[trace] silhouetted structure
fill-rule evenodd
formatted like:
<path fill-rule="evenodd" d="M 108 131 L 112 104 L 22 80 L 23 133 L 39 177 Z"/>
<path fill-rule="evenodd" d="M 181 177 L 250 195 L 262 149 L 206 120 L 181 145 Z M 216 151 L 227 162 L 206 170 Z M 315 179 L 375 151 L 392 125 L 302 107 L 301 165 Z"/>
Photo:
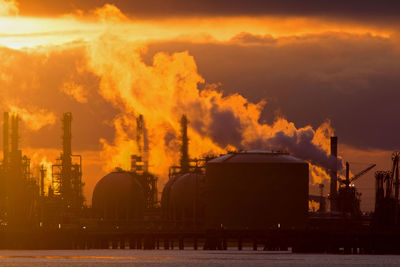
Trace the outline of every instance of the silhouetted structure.
<path fill-rule="evenodd" d="M 11 137 L 9 134 L 9 114 L 4 112 L 3 129 L 3 160 L 0 173 L 2 187 L 1 194 L 1 200 L 2 220 L 4 224 L 13 229 L 17 229 L 33 227 L 37 221 L 37 210 L 36 208 L 39 190 L 36 180 L 32 176 L 30 168 L 30 159 L 22 155 L 22 151 L 19 148 L 19 118 L 17 114 L 11 115 Z"/>
<path fill-rule="evenodd" d="M 156 207 L 158 203 L 157 177 L 149 172 L 148 151 L 148 142 L 146 134 L 145 122 L 143 117 L 144 116 L 140 114 L 137 118 L 136 138 L 138 154 L 131 156 L 131 168 L 130 172 L 133 177 L 141 184 L 143 191 L 145 195 L 145 206 L 148 210 Z"/>
<path fill-rule="evenodd" d="M 326 198 L 324 196 L 324 184 L 319 184 L 320 194 L 319 204 L 320 204 L 318 212 L 323 213 L 327 212 L 326 211 Z"/>
<path fill-rule="evenodd" d="M 204 227 L 205 213 L 205 170 L 207 161 L 212 160 L 213 156 L 206 157 L 199 159 L 190 159 L 189 154 L 188 121 L 184 114 L 181 119 L 181 133 L 180 162 L 180 166 L 171 166 L 169 172 L 169 180 L 164 187 L 162 194 L 161 202 L 163 222 L 169 226 L 188 229 L 196 229 L 200 227 Z"/>
<path fill-rule="evenodd" d="M 330 208 L 332 212 L 337 211 L 337 160 L 336 162 L 330 171 L 330 179 L 331 177 L 330 186 Z M 337 153 L 338 137 L 334 136 L 330 138 L 331 144 L 331 156 L 332 156 L 337 159 Z"/>
<path fill-rule="evenodd" d="M 96 184 L 93 194 L 92 203 L 93 213 L 103 226 L 117 226 L 126 225 L 130 223 L 132 227 L 137 227 L 143 224 L 145 218 L 154 217 L 154 213 L 158 206 L 157 177 L 150 173 L 148 167 L 148 143 L 146 139 L 144 119 L 142 115 L 138 115 L 137 120 L 136 134 L 137 154 L 131 156 L 131 168 L 127 172 L 121 169 L 117 169 L 104 177 Z"/>
<path fill-rule="evenodd" d="M 247 229 L 252 230 L 279 229 L 303 229 L 307 225 L 308 203 L 308 182 L 309 176 L 308 163 L 284 153 L 261 151 L 254 150 L 228 154 L 207 162 L 206 175 L 206 228 L 217 229 L 223 227 L 230 229 Z"/>
<path fill-rule="evenodd" d="M 92 203 L 93 212 L 96 218 L 104 225 L 108 225 L 112 226 L 124 224 L 128 222 L 134 225 L 138 222 L 142 223 L 144 218 L 145 202 L 145 194 L 140 183 L 131 173 L 120 170 L 112 172 L 101 179 L 96 185 L 93 192 Z"/>
<path fill-rule="evenodd" d="M 392 171 L 378 171 L 375 173 L 376 183 L 376 196 L 374 220 L 374 224 L 376 228 L 381 229 L 391 229 L 399 227 L 399 171 L 399 162 L 400 152 L 393 152 L 392 157 Z"/>
<path fill-rule="evenodd" d="M 40 176 L 36 178 L 31 173 L 29 159 L 19 150 L 19 120 L 17 115 L 10 116 L 5 112 L 3 124 L 3 160 L 0 166 L 0 248 L 13 249 L 61 249 L 118 248 L 155 249 L 160 248 L 169 249 L 177 245 L 181 250 L 188 246 L 198 249 L 201 245 L 204 249 L 226 249 L 234 243 L 240 251 L 246 242 L 256 250 L 260 244 L 266 249 L 286 249 L 291 246 L 294 252 L 395 253 L 400 255 L 399 198 L 399 153 L 392 153 L 392 171 L 376 172 L 376 206 L 374 216 L 362 215 L 359 208 L 360 197 L 352 183 L 376 165 L 372 165 L 350 178 L 350 164 L 346 163 L 346 179 L 337 179 L 337 164 L 330 169 L 331 179 L 331 212 L 325 212 L 323 186 L 319 196 L 308 196 L 308 163 L 284 153 L 258 150 L 234 152 L 216 157 L 207 157 L 200 159 L 189 159 L 188 120 L 184 115 L 181 120 L 180 166 L 171 166 L 168 181 L 163 190 L 160 209 L 158 201 L 157 178 L 149 172 L 148 143 L 143 115 L 138 116 L 136 132 L 137 153 L 131 156 L 131 168 L 127 170 L 117 169 L 101 179 L 94 189 L 91 208 L 85 207 L 82 192 L 82 158 L 72 154 L 72 114 L 67 112 L 63 116 L 63 151 L 52 168 L 52 181 L 46 191 L 48 173 L 44 165 L 39 168 Z M 321 203 L 319 212 L 307 213 L 309 199 Z M 333 157 L 337 158 L 337 137 L 332 137 L 331 152 Z"/>
<path fill-rule="evenodd" d="M 189 141 L 187 131 L 188 121 L 185 115 L 183 115 L 181 121 L 181 137 L 182 141 L 181 152 L 181 161 L 180 159 L 181 167 L 181 172 L 184 173 L 188 172 L 189 170 L 189 158 L 188 145 Z"/>
<path fill-rule="evenodd" d="M 53 181 L 53 186 L 56 195 L 59 195 L 63 208 L 62 210 L 73 214 L 79 214 L 83 207 L 84 199 L 82 192 L 83 183 L 82 182 L 82 157 L 79 155 L 72 155 L 72 113 L 65 113 L 62 118 L 63 132 L 62 140 L 63 150 L 60 156 L 52 167 Z M 74 163 L 72 159 L 76 159 Z"/>

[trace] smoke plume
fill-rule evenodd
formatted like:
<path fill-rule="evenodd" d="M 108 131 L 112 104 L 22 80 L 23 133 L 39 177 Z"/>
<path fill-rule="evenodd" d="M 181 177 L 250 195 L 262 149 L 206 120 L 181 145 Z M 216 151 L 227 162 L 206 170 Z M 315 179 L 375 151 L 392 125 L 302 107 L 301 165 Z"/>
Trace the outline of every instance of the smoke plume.
<path fill-rule="evenodd" d="M 332 159 L 329 155 L 329 137 L 334 133 L 328 121 L 316 129 L 309 126 L 298 128 L 293 123 L 282 117 L 277 117 L 271 125 L 261 121 L 261 112 L 268 103 L 264 101 L 254 103 L 239 94 L 224 94 L 217 84 L 210 84 L 199 74 L 195 60 L 187 51 L 175 53 L 157 52 L 149 63 L 143 59 L 147 49 L 147 43 L 134 37 L 126 37 L 127 18 L 114 6 L 109 5 L 95 11 L 99 21 L 105 24 L 105 32 L 72 44 L 68 43 L 56 47 L 52 46 L 22 50 L 5 49 L 0 55 L 5 59 L 0 65 L 0 81 L 5 88 L 19 88 L 21 92 L 12 97 L 18 98 L 22 93 L 30 100 L 28 95 L 38 98 L 41 104 L 45 99 L 48 106 L 56 109 L 73 107 L 85 111 L 78 115 L 90 120 L 73 129 L 105 134 L 91 126 L 92 120 L 104 114 L 112 117 L 113 138 L 102 136 L 100 140 L 102 161 L 106 170 L 110 170 L 118 166 L 128 170 L 130 166 L 130 155 L 138 153 L 138 149 L 135 141 L 136 119 L 139 114 L 143 114 L 146 127 L 145 137 L 151 171 L 160 177 L 160 183 L 165 182 L 169 166 L 179 163 L 180 130 L 180 118 L 184 114 L 189 118 L 189 154 L 193 158 L 211 154 L 217 155 L 230 150 L 253 149 L 284 150 L 309 162 L 314 183 L 319 183 L 327 177 L 325 169 L 332 168 Z M 17 110 L 34 131 L 55 123 L 55 115 L 50 111 L 38 109 L 33 113 L 21 108 Z M 121 29 L 117 28 L 122 20 L 125 24 Z M 11 89 L 3 98 L 10 98 Z M 45 97 L 39 96 L 38 92 L 44 92 Z M 112 108 L 103 104 L 105 100 Z"/>
<path fill-rule="evenodd" d="M 47 110 L 34 107 L 29 110 L 28 109 L 19 107 L 15 105 L 9 105 L 9 108 L 8 106 L 9 111 L 16 114 L 20 117 L 27 127 L 29 129 L 33 131 L 37 131 L 44 127 L 49 125 L 53 125 L 56 121 L 56 117 L 55 114 Z"/>
<path fill-rule="evenodd" d="M 328 169 L 332 168 L 335 162 L 329 155 L 329 135 L 333 133 L 329 123 L 325 123 L 315 130 L 310 126 L 296 128 L 294 124 L 279 116 L 272 125 L 260 122 L 260 114 L 266 102 L 253 103 L 238 94 L 224 96 L 218 89 L 218 85 L 207 85 L 201 91 L 198 86 L 206 81 L 198 73 L 194 58 L 187 52 L 168 54 L 160 52 L 155 55 L 151 64 L 146 64 L 142 58 L 146 48 L 136 43 L 127 42 L 115 35 L 105 35 L 88 47 L 88 68 L 100 78 L 100 91 L 103 97 L 112 103 L 122 114 L 114 120 L 116 135 L 114 142 L 102 141 L 104 151 L 110 166 L 118 164 L 125 168 L 129 167 L 129 156 L 136 150 L 133 133 L 135 114 L 143 114 L 147 126 L 150 150 L 149 157 L 154 172 L 165 178 L 169 166 L 178 162 L 179 152 L 179 118 L 185 113 L 189 119 L 190 153 L 191 157 L 200 157 L 206 154 L 219 154 L 231 149 L 263 149 L 284 150 L 315 165 Z M 314 174 L 321 174 L 323 169 L 310 172 Z M 320 181 L 321 177 L 314 180 Z M 323 174 L 323 178 L 328 176 Z"/>

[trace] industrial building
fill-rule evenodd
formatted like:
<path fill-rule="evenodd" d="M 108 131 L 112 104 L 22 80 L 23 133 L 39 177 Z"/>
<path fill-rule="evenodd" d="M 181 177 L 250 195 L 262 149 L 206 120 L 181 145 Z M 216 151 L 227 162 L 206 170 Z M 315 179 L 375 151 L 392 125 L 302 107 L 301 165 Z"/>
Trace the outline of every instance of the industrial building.
<path fill-rule="evenodd" d="M 62 153 L 52 166 L 51 173 L 52 180 L 49 186 L 45 186 L 46 169 L 41 166 L 39 178 L 32 175 L 30 161 L 19 148 L 19 115 L 4 113 L 3 128 L 3 160 L 0 166 L 0 248 L 126 248 L 136 248 L 157 249 L 162 242 L 164 249 L 172 249 L 177 240 L 179 249 L 185 249 L 185 240 L 196 250 L 200 245 L 205 249 L 227 249 L 229 243 L 235 243 L 240 250 L 246 242 L 252 244 L 255 250 L 260 243 L 267 249 L 285 249 L 292 247 L 293 251 L 312 252 L 338 252 L 343 247 L 345 252 L 360 251 L 367 253 L 400 253 L 400 246 L 395 243 L 400 234 L 399 215 L 399 152 L 392 155 L 392 171 L 376 171 L 376 206 L 374 215 L 364 216 L 360 210 L 360 195 L 352 184 L 357 179 L 375 167 L 375 163 L 350 177 L 350 163 L 345 164 L 346 173 L 344 178 L 339 177 L 337 165 L 328 170 L 330 174 L 330 192 L 328 196 L 323 195 L 323 185 L 319 196 L 309 195 L 309 163 L 284 152 L 256 150 L 230 152 L 223 155 L 211 155 L 198 159 L 189 158 L 188 118 L 181 116 L 181 141 L 179 165 L 170 167 L 168 181 L 162 189 L 162 197 L 158 199 L 157 177 L 150 172 L 144 118 L 140 114 L 137 118 L 136 133 L 137 153 L 131 156 L 131 166 L 129 170 L 115 169 L 99 180 L 94 189 L 91 207 L 87 207 L 82 192 L 82 156 L 72 153 L 72 113 L 65 113 L 62 118 Z M 331 137 L 331 157 L 337 161 L 337 137 Z M 309 200 L 319 203 L 319 211 L 308 212 Z"/>
<path fill-rule="evenodd" d="M 308 163 L 284 153 L 261 151 L 245 151 L 241 152 L 228 154 L 209 161 L 207 165 L 206 176 L 206 219 L 207 228 L 248 229 L 258 230 L 273 229 L 300 229 L 305 228 L 308 214 L 308 194 L 309 178 Z"/>

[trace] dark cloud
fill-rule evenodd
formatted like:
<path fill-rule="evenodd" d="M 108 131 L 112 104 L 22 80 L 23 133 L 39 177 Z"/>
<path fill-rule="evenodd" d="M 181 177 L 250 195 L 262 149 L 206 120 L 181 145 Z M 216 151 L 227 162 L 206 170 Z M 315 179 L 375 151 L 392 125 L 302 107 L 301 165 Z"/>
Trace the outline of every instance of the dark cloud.
<path fill-rule="evenodd" d="M 111 1 L 101 0 L 82 1 L 80 0 L 60 1 L 44 0 L 20 0 L 20 9 L 23 14 L 55 15 L 73 11 L 77 9 L 85 10 L 89 10 L 107 3 L 112 3 L 118 6 L 124 12 L 137 17 L 168 16 L 216 16 L 225 15 L 229 16 L 240 15 L 266 15 L 311 16 L 360 17 L 382 17 L 386 19 L 389 17 L 399 18 L 400 2 L 396 0 L 379 1 L 373 0 L 355 0 L 351 1 L 341 0 L 332 1 L 310 0 L 250 0 L 246 1 L 240 0 L 205 0 L 201 1 L 193 0 L 115 0 Z"/>
<path fill-rule="evenodd" d="M 278 40 L 270 35 L 263 35 L 265 36 L 260 35 L 256 35 L 244 32 L 233 37 L 231 41 L 238 44 L 251 45 L 251 44 L 258 45 L 275 44 Z"/>
<path fill-rule="evenodd" d="M 241 126 L 240 121 L 231 110 L 224 110 L 219 107 L 217 103 L 213 103 L 213 106 L 210 113 L 211 121 L 208 131 L 210 136 L 212 140 L 222 147 L 226 147 L 228 145 L 233 145 L 240 148 L 241 140 L 242 142 Z"/>
<path fill-rule="evenodd" d="M 261 119 L 272 123 L 277 112 L 285 116 L 299 127 L 310 124 L 316 127 L 327 119 L 331 120 L 341 142 L 361 148 L 374 148 L 391 150 L 398 149 L 398 133 L 400 129 L 400 119 L 397 115 L 400 96 L 400 77 L 397 72 L 400 67 L 400 55 L 397 43 L 391 39 L 375 37 L 368 35 L 357 35 L 333 33 L 280 39 L 275 43 L 261 41 L 258 45 L 244 45 L 236 39 L 228 43 L 208 44 L 179 43 L 175 42 L 151 44 L 148 56 L 158 51 L 187 51 L 195 57 L 201 75 L 210 83 L 222 83 L 221 89 L 226 94 L 239 92 L 251 101 L 256 102 L 266 98 L 267 104 Z M 253 42 L 259 37 L 253 37 Z"/>
<path fill-rule="evenodd" d="M 279 132 L 273 137 L 267 140 L 267 144 L 271 145 L 273 147 L 280 147 L 285 151 L 289 151 L 293 155 L 302 159 L 307 160 L 319 166 L 323 167 L 327 170 L 331 170 L 337 167 L 341 170 L 343 165 L 340 159 L 338 164 L 336 158 L 330 155 L 327 155 L 326 152 L 321 149 L 313 144 L 312 141 L 314 137 L 314 133 L 311 128 L 307 128 L 293 134 L 293 136 L 289 136 L 283 132 Z"/>

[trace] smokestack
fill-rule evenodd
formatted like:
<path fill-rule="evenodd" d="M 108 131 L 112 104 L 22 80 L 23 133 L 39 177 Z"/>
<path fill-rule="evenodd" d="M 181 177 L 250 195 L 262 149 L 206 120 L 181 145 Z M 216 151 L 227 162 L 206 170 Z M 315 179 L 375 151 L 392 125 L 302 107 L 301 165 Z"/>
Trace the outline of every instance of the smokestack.
<path fill-rule="evenodd" d="M 16 155 L 18 151 L 19 127 L 18 122 L 19 124 L 19 119 L 18 115 L 14 114 L 11 118 L 11 126 L 12 130 L 11 135 L 11 153 L 14 155 Z"/>
<path fill-rule="evenodd" d="M 41 165 L 40 170 L 40 195 L 43 196 L 44 196 L 44 182 L 46 174 L 46 169 L 44 165 Z"/>
<path fill-rule="evenodd" d="M 189 141 L 187 131 L 188 121 L 186 116 L 184 114 L 181 119 L 181 145 L 181 157 L 180 161 L 181 167 L 181 172 L 183 172 L 184 173 L 189 171 L 189 163 L 188 144 Z"/>
<path fill-rule="evenodd" d="M 143 116 L 141 113 L 137 119 L 136 118 L 137 123 L 136 134 L 136 140 L 138 149 L 138 153 L 140 157 L 143 157 L 143 146 L 142 142 L 143 132 Z"/>
<path fill-rule="evenodd" d="M 72 113 L 64 113 L 62 119 L 62 126 L 63 134 L 62 138 L 63 144 L 63 151 L 61 157 L 62 164 L 61 166 L 61 170 L 59 191 L 64 199 L 68 205 L 72 205 L 73 200 L 73 183 L 74 183 L 71 170 L 72 170 L 72 150 L 71 146 L 72 138 L 71 130 L 72 120 Z"/>
<path fill-rule="evenodd" d="M 346 187 L 349 187 L 350 183 L 350 176 L 349 178 L 350 172 L 350 167 L 348 162 L 346 162 Z"/>
<path fill-rule="evenodd" d="M 9 116 L 8 112 L 4 112 L 3 127 L 3 163 L 5 166 L 8 162 L 9 148 Z"/>
<path fill-rule="evenodd" d="M 336 205 L 337 191 L 337 153 L 338 137 L 334 136 L 330 138 L 331 144 L 331 156 L 335 157 L 336 159 L 335 163 L 331 170 L 330 174 L 331 178 L 330 187 L 330 197 L 331 207 L 331 211 L 336 211 L 337 209 Z"/>
<path fill-rule="evenodd" d="M 67 157 L 69 157 L 70 159 L 72 152 L 72 147 L 71 143 L 72 139 L 71 127 L 72 123 L 72 114 L 70 113 L 64 113 L 62 121 L 63 123 L 63 152 L 64 158 Z"/>

